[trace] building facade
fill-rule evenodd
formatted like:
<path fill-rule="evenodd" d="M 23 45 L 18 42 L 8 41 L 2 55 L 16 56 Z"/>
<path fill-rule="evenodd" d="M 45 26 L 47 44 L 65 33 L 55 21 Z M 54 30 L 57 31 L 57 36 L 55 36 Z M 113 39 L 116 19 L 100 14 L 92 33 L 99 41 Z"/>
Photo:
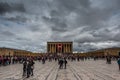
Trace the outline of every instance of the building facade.
<path fill-rule="evenodd" d="M 92 57 L 96 56 L 96 57 L 109 56 L 120 56 L 119 54 L 120 52 L 120 48 L 105 48 L 107 49 L 103 49 L 94 51 L 87 52 L 85 53 L 81 53 L 75 54 L 82 57 Z"/>
<path fill-rule="evenodd" d="M 31 56 L 32 54 L 32 52 L 23 50 L 16 49 L 8 48 L 0 48 L 0 56 Z"/>
<path fill-rule="evenodd" d="M 47 42 L 47 53 L 73 53 L 73 42 Z"/>

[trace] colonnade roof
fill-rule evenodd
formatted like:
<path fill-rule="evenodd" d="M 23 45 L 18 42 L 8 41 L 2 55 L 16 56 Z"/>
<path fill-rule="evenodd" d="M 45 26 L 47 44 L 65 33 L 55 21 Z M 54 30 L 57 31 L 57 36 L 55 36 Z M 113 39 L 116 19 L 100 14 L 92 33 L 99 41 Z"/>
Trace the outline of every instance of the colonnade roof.
<path fill-rule="evenodd" d="M 67 42 L 66 40 L 66 42 L 62 42 L 58 41 L 59 42 L 46 42 L 49 43 L 74 43 L 71 41 Z"/>

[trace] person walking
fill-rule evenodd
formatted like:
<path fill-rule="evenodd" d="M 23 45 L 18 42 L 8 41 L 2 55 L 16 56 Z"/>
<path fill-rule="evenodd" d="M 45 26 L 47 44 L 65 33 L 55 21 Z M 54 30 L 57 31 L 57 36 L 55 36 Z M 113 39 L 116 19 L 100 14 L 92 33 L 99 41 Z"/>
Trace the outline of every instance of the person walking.
<path fill-rule="evenodd" d="M 45 59 L 46 58 L 42 57 L 42 64 L 45 64 Z"/>
<path fill-rule="evenodd" d="M 120 72 L 120 56 L 117 61 L 119 69 Z"/>
<path fill-rule="evenodd" d="M 27 63 L 26 59 L 23 63 L 23 76 L 26 76 L 27 70 Z"/>
<path fill-rule="evenodd" d="M 107 56 L 106 58 L 106 62 L 107 64 L 111 64 L 111 56 Z"/>
<path fill-rule="evenodd" d="M 2 64 L 2 57 L 0 55 L 0 67 Z"/>
<path fill-rule="evenodd" d="M 59 59 L 59 69 L 62 69 L 63 67 L 63 59 Z"/>
<path fill-rule="evenodd" d="M 32 59 L 31 62 L 31 76 L 35 75 L 33 74 L 34 66 L 35 63 Z"/>
<path fill-rule="evenodd" d="M 29 59 L 27 62 L 27 78 L 29 78 L 31 73 L 31 64 Z"/>
<path fill-rule="evenodd" d="M 64 67 L 66 70 L 66 66 L 67 62 L 66 58 L 64 58 Z"/>

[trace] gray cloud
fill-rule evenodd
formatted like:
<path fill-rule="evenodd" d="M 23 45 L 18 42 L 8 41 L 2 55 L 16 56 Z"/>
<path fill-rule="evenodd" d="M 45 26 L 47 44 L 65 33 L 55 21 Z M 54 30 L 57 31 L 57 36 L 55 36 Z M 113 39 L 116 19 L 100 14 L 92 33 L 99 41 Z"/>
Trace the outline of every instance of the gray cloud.
<path fill-rule="evenodd" d="M 74 51 L 89 51 L 103 48 L 112 47 L 120 47 L 120 35 L 119 37 L 120 31 L 120 8 L 119 3 L 120 5 L 120 0 L 13 0 L 0 0 L 0 32 L 1 40 L 0 38 L 0 43 L 2 43 L 1 47 L 3 46 L 17 48 L 24 49 L 32 51 L 46 51 L 46 42 L 49 41 L 73 41 L 74 43 Z"/>
<path fill-rule="evenodd" d="M 32 25 L 34 26 L 30 26 L 29 29 L 34 32 L 39 31 L 40 31 L 40 25 Z"/>
<path fill-rule="evenodd" d="M 0 33 L 1 35 L 8 36 L 15 36 L 15 34 L 11 32 L 5 31 L 4 31 Z"/>
<path fill-rule="evenodd" d="M 1 2 L 0 5 L 0 14 L 3 14 L 7 12 L 17 11 L 21 12 L 25 12 L 25 9 L 23 4 L 17 4 L 13 3 L 9 4 L 5 2 Z"/>
<path fill-rule="evenodd" d="M 9 21 L 20 22 L 26 22 L 28 20 L 24 17 L 19 16 L 15 16 L 15 17 L 4 18 Z"/>

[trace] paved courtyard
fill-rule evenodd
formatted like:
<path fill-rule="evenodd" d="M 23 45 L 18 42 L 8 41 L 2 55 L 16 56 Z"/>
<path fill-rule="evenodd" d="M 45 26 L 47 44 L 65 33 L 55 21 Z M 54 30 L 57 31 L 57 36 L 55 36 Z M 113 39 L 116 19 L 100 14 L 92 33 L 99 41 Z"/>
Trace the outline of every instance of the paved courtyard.
<path fill-rule="evenodd" d="M 115 60 L 114 62 L 113 60 L 112 64 L 105 64 L 107 63 L 103 60 L 94 61 L 92 60 L 88 61 L 89 60 L 85 61 L 78 61 L 80 62 L 75 61 L 71 62 L 72 61 L 68 61 L 67 68 L 68 69 L 59 69 L 58 63 L 54 61 L 50 62 L 46 62 L 46 64 L 42 64 L 41 62 L 35 62 L 35 65 L 34 76 L 26 79 L 25 77 L 22 77 L 22 64 L 18 64 L 2 67 L 0 67 L 0 80 L 120 80 L 120 71 L 118 71 L 118 66 Z"/>

